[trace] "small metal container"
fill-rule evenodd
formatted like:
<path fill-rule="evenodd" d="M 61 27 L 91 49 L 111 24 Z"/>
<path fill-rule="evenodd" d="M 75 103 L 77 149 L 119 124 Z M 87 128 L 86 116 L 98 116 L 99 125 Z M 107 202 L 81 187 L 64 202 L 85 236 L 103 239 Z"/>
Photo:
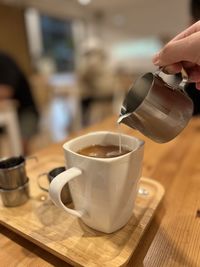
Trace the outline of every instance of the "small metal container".
<path fill-rule="evenodd" d="M 27 181 L 23 186 L 17 187 L 19 188 L 9 190 L 0 188 L 0 193 L 3 205 L 7 207 L 13 207 L 21 205 L 25 203 L 29 198 L 29 180 L 27 177 Z"/>
<path fill-rule="evenodd" d="M 19 156 L 17 157 L 13 157 L 0 160 L 0 188 L 7 190 L 16 189 L 20 186 L 23 186 L 26 182 L 27 184 L 27 177 L 25 167 L 25 159 L 23 156 Z"/>
<path fill-rule="evenodd" d="M 67 169 L 63 166 L 55 168 L 50 171 L 46 173 L 40 174 L 38 177 L 38 186 L 43 190 L 47 192 L 49 191 L 48 188 L 46 188 L 40 184 L 40 181 L 41 177 L 47 177 L 49 183 L 51 183 L 51 182 L 57 175 L 66 170 Z M 63 188 L 61 194 L 61 199 L 64 204 L 67 204 L 72 202 L 71 196 L 68 184 L 66 184 Z"/>

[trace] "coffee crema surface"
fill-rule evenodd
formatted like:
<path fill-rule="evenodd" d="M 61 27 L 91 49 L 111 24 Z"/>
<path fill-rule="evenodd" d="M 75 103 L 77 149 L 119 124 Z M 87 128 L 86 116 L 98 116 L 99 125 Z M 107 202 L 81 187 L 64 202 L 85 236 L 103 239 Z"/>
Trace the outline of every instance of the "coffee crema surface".
<path fill-rule="evenodd" d="M 82 155 L 91 157 L 100 158 L 111 158 L 121 156 L 130 152 L 132 151 L 122 146 L 121 149 L 119 146 L 113 145 L 91 145 L 91 146 L 84 148 L 78 151 L 77 153 Z"/>

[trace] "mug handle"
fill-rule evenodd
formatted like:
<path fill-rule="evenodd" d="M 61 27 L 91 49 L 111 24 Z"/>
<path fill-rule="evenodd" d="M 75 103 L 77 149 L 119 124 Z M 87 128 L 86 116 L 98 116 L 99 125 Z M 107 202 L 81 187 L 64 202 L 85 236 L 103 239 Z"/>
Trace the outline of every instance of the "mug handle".
<path fill-rule="evenodd" d="M 52 200 L 55 204 L 57 206 L 69 213 L 69 214 L 74 215 L 80 218 L 81 217 L 83 216 L 84 212 L 85 211 L 80 211 L 72 209 L 69 208 L 65 206 L 61 200 L 61 192 L 66 183 L 67 183 L 71 180 L 81 175 L 82 173 L 82 172 L 79 168 L 73 167 L 69 169 L 68 169 L 61 173 L 56 176 L 51 182 L 49 188 L 49 194 Z"/>
<path fill-rule="evenodd" d="M 44 176 L 47 176 L 49 174 L 47 173 L 43 173 L 39 175 L 38 175 L 37 179 L 37 183 L 40 189 L 44 190 L 44 191 L 48 192 L 49 190 L 41 185 L 40 182 L 40 178 Z"/>

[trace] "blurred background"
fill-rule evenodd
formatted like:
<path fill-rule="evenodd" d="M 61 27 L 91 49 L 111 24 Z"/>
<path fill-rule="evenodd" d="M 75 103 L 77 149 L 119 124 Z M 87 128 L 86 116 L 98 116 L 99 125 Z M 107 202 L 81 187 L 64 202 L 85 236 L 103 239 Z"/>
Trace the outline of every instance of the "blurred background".
<path fill-rule="evenodd" d="M 167 41 L 191 23 L 190 0 L 173 1 L 145 0 L 10 0 L 0 0 L 0 156 L 5 156 L 22 153 L 29 154 L 54 142 L 62 141 L 72 132 L 102 120 L 108 116 L 119 113 L 121 103 L 125 93 L 131 84 L 142 73 L 156 70 L 151 62 L 152 55 L 158 51 Z"/>

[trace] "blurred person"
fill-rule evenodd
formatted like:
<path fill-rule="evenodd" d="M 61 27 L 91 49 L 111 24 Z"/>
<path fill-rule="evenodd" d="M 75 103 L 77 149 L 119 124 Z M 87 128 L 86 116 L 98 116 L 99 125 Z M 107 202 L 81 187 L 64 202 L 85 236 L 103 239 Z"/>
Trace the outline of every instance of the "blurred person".
<path fill-rule="evenodd" d="M 28 151 L 28 142 L 31 137 L 37 132 L 38 128 L 38 123 L 39 115 L 32 95 L 30 86 L 23 72 L 16 62 L 8 55 L 5 53 L 0 51 L 0 102 L 7 100 L 13 100 L 16 102 L 18 119 L 22 137 L 22 141 L 24 146 L 24 153 L 26 154 Z M 5 131 L 1 127 L 1 132 Z"/>
<path fill-rule="evenodd" d="M 187 93 L 192 100 L 194 105 L 194 109 L 193 114 L 194 116 L 199 115 L 200 115 L 200 91 L 196 90 L 196 85 L 198 88 L 198 85 L 193 82 L 192 83 L 190 82 L 186 87 L 186 89 L 185 89 Z M 199 21 L 200 19 L 200 0 L 190 0 L 190 4 L 189 8 L 190 12 L 190 18 L 191 24 L 195 24 L 194 23 Z M 192 36 L 189 36 L 190 31 L 188 28 L 183 35 L 182 33 L 173 39 L 169 44 L 178 41 L 176 40 L 185 39 L 182 37 L 187 37 L 186 35 L 191 38 L 183 41 L 189 43 L 190 39 L 192 41 Z M 176 65 L 173 65 L 175 66 L 171 68 L 176 68 L 171 70 L 170 70 L 168 66 L 168 72 L 171 73 L 177 72 Z M 189 74 L 191 70 L 193 65 L 188 65 L 191 67 L 187 69 Z M 178 80 L 181 81 L 181 74 L 177 75 Z M 181 52 L 185 53 L 185 50 L 184 52 L 178 49 L 180 53 L 177 53 L 178 56 Z M 198 51 L 195 51 L 196 55 L 197 58 L 198 56 Z M 187 68 L 188 64 L 188 63 L 183 67 Z M 167 51 L 166 57 L 169 56 Z M 191 26 L 193 27 L 192 29 L 197 26 Z M 182 62 L 184 59 L 185 58 L 182 58 Z M 157 59 L 154 59 L 154 63 L 156 60 Z M 191 57 L 191 62 L 193 62 Z M 179 67 L 177 66 L 179 69 L 180 65 L 179 64 Z M 186 49 L 187 49 L 186 45 L 185 48 Z M 198 28 L 197 33 L 199 30 Z M 184 42 L 183 45 L 184 47 Z"/>
<path fill-rule="evenodd" d="M 107 106 L 112 102 L 115 88 L 114 81 L 114 76 L 108 62 L 108 58 L 104 49 L 97 40 L 91 40 L 83 46 L 83 50 L 79 65 L 78 72 L 79 83 L 81 88 L 82 107 L 82 111 L 83 123 L 85 125 L 89 123 L 91 112 L 91 108 L 93 104 L 97 103 L 102 105 L 101 112 L 104 108 L 105 113 L 107 109 L 102 107 Z"/>

